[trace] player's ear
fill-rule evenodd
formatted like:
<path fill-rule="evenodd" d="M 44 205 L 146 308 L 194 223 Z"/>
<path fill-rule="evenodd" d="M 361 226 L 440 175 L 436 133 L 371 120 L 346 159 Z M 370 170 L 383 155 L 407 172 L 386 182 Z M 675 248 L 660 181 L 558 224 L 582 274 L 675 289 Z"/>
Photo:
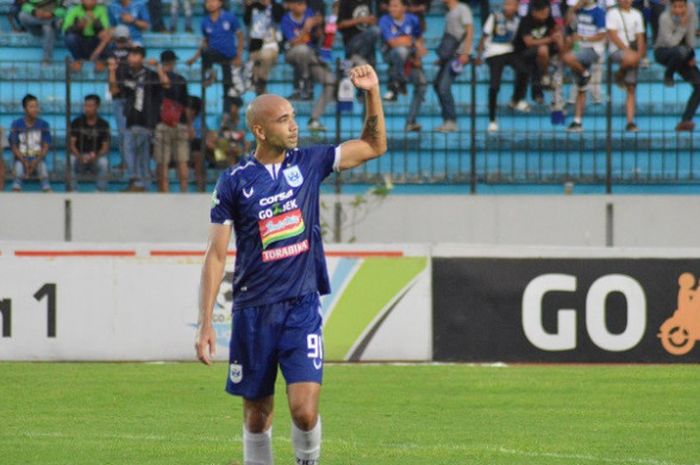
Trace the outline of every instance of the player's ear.
<path fill-rule="evenodd" d="M 252 131 L 256 139 L 264 140 L 266 139 L 263 128 L 262 126 L 258 124 L 254 124 L 252 128 Z"/>

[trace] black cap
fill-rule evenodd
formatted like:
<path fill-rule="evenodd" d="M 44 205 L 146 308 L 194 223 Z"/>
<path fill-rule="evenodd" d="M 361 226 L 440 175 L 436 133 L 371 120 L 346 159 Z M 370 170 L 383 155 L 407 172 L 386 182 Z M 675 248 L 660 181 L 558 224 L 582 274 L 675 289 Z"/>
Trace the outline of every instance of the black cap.
<path fill-rule="evenodd" d="M 160 55 L 160 61 L 164 63 L 177 61 L 179 59 L 173 50 L 164 50 Z"/>
<path fill-rule="evenodd" d="M 129 49 L 129 53 L 132 53 L 139 54 L 144 57 L 146 56 L 146 52 L 145 48 L 139 45 L 132 47 Z"/>

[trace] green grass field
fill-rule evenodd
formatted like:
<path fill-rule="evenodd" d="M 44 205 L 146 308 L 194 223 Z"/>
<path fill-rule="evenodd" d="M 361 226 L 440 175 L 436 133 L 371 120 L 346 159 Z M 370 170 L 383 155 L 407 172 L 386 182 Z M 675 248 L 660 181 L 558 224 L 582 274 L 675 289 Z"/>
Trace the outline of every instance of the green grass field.
<path fill-rule="evenodd" d="M 322 464 L 427 465 L 437 464 L 522 465 L 628 464 L 645 465 L 700 465 L 700 366 L 521 366 L 497 368 L 456 365 L 430 366 L 328 365 L 322 399 L 324 436 Z M 176 465 L 241 464 L 241 402 L 223 392 L 227 366 L 222 363 L 210 368 L 195 364 L 127 364 L 1 363 L 0 368 L 0 465 Z M 276 423 L 273 430 L 276 464 L 293 464 L 284 386 L 279 383 Z"/>

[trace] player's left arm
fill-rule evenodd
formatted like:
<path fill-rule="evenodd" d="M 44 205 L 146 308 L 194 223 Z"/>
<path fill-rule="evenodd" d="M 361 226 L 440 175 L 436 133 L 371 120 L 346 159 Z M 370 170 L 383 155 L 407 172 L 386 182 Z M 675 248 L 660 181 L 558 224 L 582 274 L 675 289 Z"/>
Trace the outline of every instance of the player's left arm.
<path fill-rule="evenodd" d="M 386 130 L 384 114 L 380 94 L 379 81 L 375 71 L 369 64 L 353 68 L 350 72 L 350 78 L 356 87 L 365 91 L 366 117 L 360 138 L 344 142 L 340 148 L 340 161 L 339 166 L 341 170 L 354 168 L 369 160 L 379 157 L 385 153 L 387 149 Z"/>

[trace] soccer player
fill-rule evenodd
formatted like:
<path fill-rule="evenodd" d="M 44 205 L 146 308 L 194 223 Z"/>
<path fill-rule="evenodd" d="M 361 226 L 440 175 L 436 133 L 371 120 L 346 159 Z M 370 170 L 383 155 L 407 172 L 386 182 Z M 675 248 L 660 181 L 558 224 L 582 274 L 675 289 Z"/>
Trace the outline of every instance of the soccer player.
<path fill-rule="evenodd" d="M 227 391 L 243 398 L 243 452 L 245 465 L 272 465 L 271 434 L 275 378 L 279 366 L 286 381 L 288 401 L 292 419 L 292 441 L 297 464 L 314 465 L 319 463 L 321 443 L 321 421 L 318 410 L 323 368 L 322 320 L 319 295 L 329 293 L 329 281 L 325 261 L 319 221 L 319 193 L 321 181 L 332 172 L 355 167 L 382 155 L 387 148 L 385 124 L 377 75 L 371 66 L 363 65 L 350 70 L 350 78 L 356 87 L 365 91 L 366 117 L 361 137 L 336 146 L 297 147 L 298 128 L 293 107 L 285 98 L 265 93 L 252 101 L 246 112 L 247 126 L 256 139 L 256 150 L 245 160 L 224 172 L 219 179 L 212 198 L 210 234 L 200 282 L 199 320 L 195 348 L 200 361 L 210 366 L 215 351 L 216 335 L 212 325 L 212 311 L 222 278 L 231 231 L 235 228 L 237 252 L 233 281 L 233 311 Z"/>

